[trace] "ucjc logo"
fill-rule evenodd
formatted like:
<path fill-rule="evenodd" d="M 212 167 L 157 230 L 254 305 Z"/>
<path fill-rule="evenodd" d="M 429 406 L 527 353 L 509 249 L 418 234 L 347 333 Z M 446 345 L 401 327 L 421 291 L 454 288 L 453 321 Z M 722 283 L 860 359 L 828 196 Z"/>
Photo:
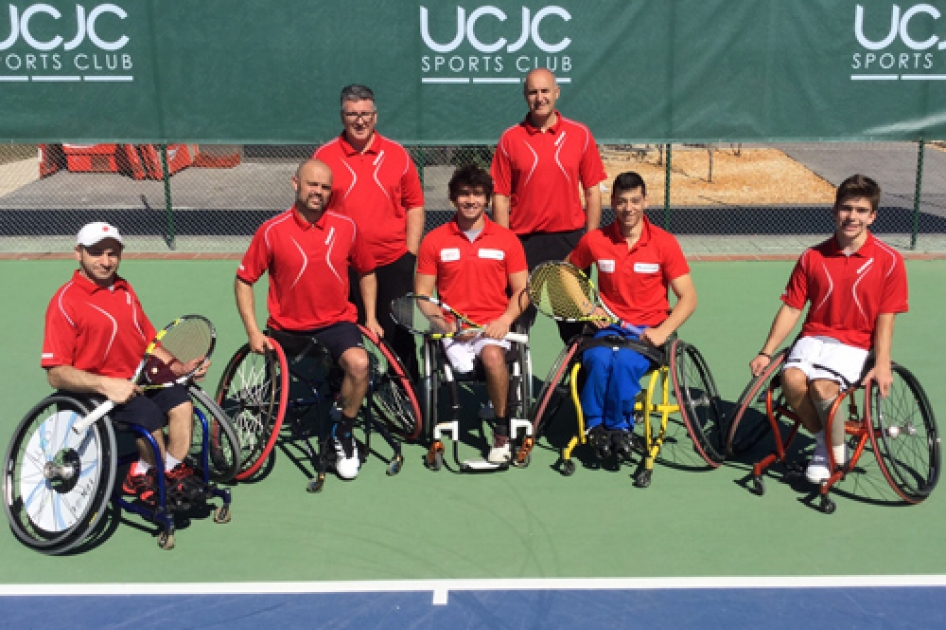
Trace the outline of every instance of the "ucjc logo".
<path fill-rule="evenodd" d="M 441 80 L 453 82 L 480 81 L 484 82 L 497 81 L 501 82 L 516 81 L 514 77 L 499 78 L 510 67 L 519 74 L 524 74 L 535 68 L 544 67 L 556 72 L 569 73 L 573 63 L 569 56 L 559 54 L 572 44 L 571 37 L 547 34 L 554 26 L 551 21 L 560 22 L 556 31 L 561 32 L 560 24 L 571 21 L 571 14 L 564 8 L 557 6 L 546 6 L 533 13 L 529 7 L 522 7 L 520 24 L 514 24 L 503 10 L 495 6 L 489 5 L 479 7 L 469 12 L 462 6 L 456 6 L 456 27 L 448 30 L 449 41 L 438 41 L 430 34 L 430 14 L 426 7 L 420 6 L 420 32 L 423 43 L 434 54 L 421 56 L 421 69 L 424 74 L 441 76 L 448 74 L 458 78 Z M 495 20 L 503 26 L 509 23 L 508 37 L 495 35 L 504 31 L 495 29 Z M 484 24 L 490 25 L 491 38 L 478 33 L 478 27 Z M 474 52 L 459 52 L 465 41 Z M 437 82 L 439 79 L 425 78 L 424 82 Z M 558 41 L 548 41 L 557 37 Z"/>
<path fill-rule="evenodd" d="M 515 42 L 509 43 L 505 36 L 486 44 L 476 35 L 476 24 L 483 16 L 491 16 L 505 23 L 508 18 L 505 12 L 494 6 L 485 6 L 477 8 L 468 15 L 463 7 L 457 7 L 457 25 L 455 37 L 448 43 L 442 44 L 434 41 L 429 32 L 429 15 L 426 7 L 420 6 L 420 20 L 421 36 L 427 47 L 435 52 L 443 54 L 455 51 L 466 38 L 475 50 L 489 54 L 497 52 L 505 48 L 507 53 L 513 53 L 522 49 L 530 38 L 539 50 L 552 54 L 560 52 L 570 45 L 571 39 L 567 37 L 555 43 L 547 43 L 540 34 L 541 23 L 548 17 L 555 16 L 566 22 L 571 20 L 571 14 L 563 8 L 556 6 L 548 6 L 538 11 L 533 17 L 529 8 L 522 7 L 521 29 Z"/>
<path fill-rule="evenodd" d="M 49 4 L 32 4 L 20 13 L 16 5 L 10 4 L 9 9 L 10 32 L 7 37 L 0 41 L 0 51 L 10 49 L 21 37 L 23 42 L 35 51 L 44 52 L 52 51 L 62 46 L 64 51 L 71 51 L 79 47 L 86 39 L 101 50 L 111 52 L 121 50 L 130 40 L 124 35 L 112 41 L 107 41 L 98 35 L 97 22 L 103 15 L 110 14 L 121 20 L 128 18 L 125 10 L 115 4 L 100 4 L 87 13 L 85 7 L 76 4 L 75 33 L 70 32 L 66 34 L 69 39 L 58 34 L 47 40 L 41 40 L 33 35 L 33 21 L 62 20 L 63 16 L 59 10 Z M 48 26 L 41 25 L 42 30 L 48 30 Z"/>

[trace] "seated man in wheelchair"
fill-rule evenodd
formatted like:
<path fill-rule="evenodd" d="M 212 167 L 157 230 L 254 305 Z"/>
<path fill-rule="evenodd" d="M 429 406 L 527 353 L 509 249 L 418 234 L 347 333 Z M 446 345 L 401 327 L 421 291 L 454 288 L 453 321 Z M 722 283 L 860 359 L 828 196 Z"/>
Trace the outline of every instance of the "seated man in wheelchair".
<path fill-rule="evenodd" d="M 783 304 L 776 315 L 765 343 L 749 364 L 754 377 L 762 373 L 781 344 L 794 328 L 807 302 L 811 304 L 800 335 L 791 349 L 781 375 L 781 387 L 787 403 L 796 413 L 802 425 L 815 436 L 816 447 L 805 474 L 809 481 L 818 484 L 831 477 L 827 448 L 830 441 L 834 461 L 840 466 L 846 462 L 844 422 L 833 423 L 832 435 L 826 438 L 824 429 L 833 401 L 846 389 L 860 380 L 869 352 L 873 347 L 875 364 L 862 382 L 873 378 L 885 398 L 892 384 L 891 351 L 895 315 L 908 310 L 907 278 L 903 260 L 899 253 L 872 235 L 868 228 L 876 219 L 881 190 L 873 179 L 859 174 L 847 178 L 838 188 L 833 209 L 836 230 L 829 239 L 803 252 L 795 266 L 782 297 Z"/>
<path fill-rule="evenodd" d="M 492 177 L 486 171 L 473 165 L 457 168 L 448 185 L 449 197 L 457 211 L 452 221 L 433 230 L 423 239 L 419 251 L 414 293 L 431 297 L 435 288 L 439 298 L 484 328 L 478 333 L 444 340 L 446 354 L 456 372 L 470 373 L 478 360 L 485 373 L 487 392 L 495 414 L 494 438 L 487 459 L 493 464 L 504 464 L 511 459 L 509 412 L 507 406 L 509 378 L 505 355 L 511 344 L 504 338 L 521 313 L 528 271 L 523 247 L 513 232 L 495 223 L 485 214 L 493 191 Z"/>
<path fill-rule="evenodd" d="M 662 348 L 668 339 L 693 313 L 697 305 L 697 294 L 690 276 L 687 262 L 675 237 L 650 222 L 644 214 L 647 205 L 646 184 L 637 172 L 625 172 L 616 177 L 612 186 L 611 205 L 616 217 L 611 225 L 586 233 L 566 260 L 580 268 L 596 264 L 601 298 L 617 317 L 643 330 L 639 340 L 656 348 Z M 602 458 L 612 454 L 621 459 L 628 459 L 634 423 L 633 412 L 642 377 L 653 367 L 650 359 L 634 349 L 598 345 L 583 352 L 583 367 L 588 375 L 579 395 L 589 440 Z M 601 316 L 595 338 L 614 337 L 637 339 L 638 335 L 616 324 L 608 325 L 606 313 L 599 306 L 595 315 Z M 668 286 L 678 298 L 675 308 L 669 309 Z"/>
<path fill-rule="evenodd" d="M 185 492 L 197 479 L 193 470 L 184 460 L 191 446 L 193 406 L 186 388 L 180 385 L 143 392 L 131 379 L 156 331 L 145 314 L 131 285 L 118 275 L 123 249 L 123 240 L 117 228 L 101 221 L 85 225 L 78 233 L 75 255 L 79 265 L 72 278 L 55 293 L 47 309 L 41 366 L 46 368 L 49 384 L 56 389 L 102 396 L 118 404 L 109 415 L 114 421 L 140 425 L 151 433 L 162 452 L 169 492 Z M 123 491 L 149 503 L 155 500 L 156 487 L 154 455 L 145 438 L 138 438 L 139 461 L 131 465 L 123 485 Z M 175 374 L 188 372 L 180 362 L 172 361 L 169 366 Z M 163 428 L 166 424 L 169 435 L 166 445 Z"/>
<path fill-rule="evenodd" d="M 366 312 L 366 328 L 380 337 L 383 333 L 375 314 L 377 284 L 374 272 L 375 262 L 352 219 L 326 210 L 331 195 L 332 171 L 320 160 L 308 160 L 299 166 L 291 181 L 296 195 L 294 206 L 258 227 L 240 265 L 235 282 L 236 303 L 253 352 L 262 353 L 271 345 L 256 322 L 253 285 L 265 272 L 269 271 L 268 313 L 267 325 L 271 330 L 308 335 L 324 345 L 344 374 L 337 404 L 341 417 L 333 429 L 333 444 L 336 454 L 335 469 L 340 478 L 350 480 L 358 476 L 360 460 L 353 432 L 356 418 L 369 387 L 369 361 L 356 320 L 358 310 L 349 300 L 349 266 L 353 267 L 360 276 L 360 289 Z"/>

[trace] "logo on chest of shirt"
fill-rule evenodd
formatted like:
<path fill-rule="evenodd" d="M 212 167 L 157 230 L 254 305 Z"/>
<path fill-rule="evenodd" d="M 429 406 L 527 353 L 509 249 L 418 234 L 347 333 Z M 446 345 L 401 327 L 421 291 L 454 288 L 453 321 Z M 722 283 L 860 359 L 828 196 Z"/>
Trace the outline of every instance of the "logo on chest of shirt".
<path fill-rule="evenodd" d="M 452 262 L 460 260 L 460 252 L 459 248 L 447 248 L 440 251 L 440 258 L 441 262 Z"/>
<path fill-rule="evenodd" d="M 616 264 L 615 260 L 598 260 L 596 262 L 598 269 L 600 273 L 614 273 Z"/>
<path fill-rule="evenodd" d="M 482 248 L 478 250 L 478 258 L 497 260 L 503 260 L 505 255 L 505 254 L 502 250 L 487 248 Z"/>
<path fill-rule="evenodd" d="M 659 263 L 646 263 L 640 262 L 634 264 L 634 272 L 642 274 L 652 274 L 657 273 L 660 269 Z"/>

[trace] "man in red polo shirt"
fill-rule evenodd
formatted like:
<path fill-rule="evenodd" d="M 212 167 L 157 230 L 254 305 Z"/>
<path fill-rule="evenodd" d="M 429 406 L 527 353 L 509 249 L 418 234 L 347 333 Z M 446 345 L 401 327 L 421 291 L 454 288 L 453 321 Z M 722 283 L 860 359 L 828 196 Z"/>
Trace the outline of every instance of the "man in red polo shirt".
<path fill-rule="evenodd" d="M 561 91 L 553 73 L 546 69 L 535 69 L 525 77 L 524 94 L 529 110 L 524 120 L 503 132 L 494 155 L 491 170 L 495 186 L 493 201 L 493 216 L 496 223 L 509 228 L 521 239 L 530 271 L 542 262 L 563 259 L 575 246 L 583 233 L 598 228 L 601 215 L 601 195 L 599 184 L 607 178 L 594 137 L 586 126 L 564 117 L 555 107 Z M 565 342 L 581 330 L 581 325 L 559 323 L 560 335 Z M 534 322 L 535 308 L 529 307 L 523 323 L 529 326 Z M 583 192 L 584 204 L 583 210 L 579 189 Z"/>
<path fill-rule="evenodd" d="M 801 254 L 782 296 L 783 304 L 775 318 L 763 347 L 750 364 L 753 375 L 758 375 L 768 366 L 772 355 L 793 329 L 807 302 L 810 306 L 799 337 L 792 346 L 781 376 L 781 387 L 787 403 L 794 409 L 803 426 L 815 436 L 816 446 L 805 474 L 810 482 L 819 483 L 831 477 L 827 446 L 829 440 L 834 461 L 841 466 L 846 462 L 843 422 L 833 422 L 830 440 L 825 438 L 824 427 L 832 404 L 842 391 L 860 381 L 869 351 L 874 350 L 874 365 L 862 382 L 874 379 L 883 397 L 888 395 L 892 383 L 891 354 L 895 315 L 908 310 L 908 292 L 906 272 L 902 256 L 870 233 L 868 228 L 876 218 L 881 192 L 879 185 L 871 178 L 856 173 L 838 187 L 833 210 L 836 227 L 833 237 Z"/>
<path fill-rule="evenodd" d="M 646 184 L 636 172 L 626 172 L 618 176 L 613 183 L 611 201 L 616 217 L 612 225 L 586 233 L 568 257 L 568 261 L 580 267 L 597 266 L 601 298 L 617 316 L 643 330 L 639 340 L 659 348 L 693 313 L 697 305 L 697 294 L 690 276 L 687 262 L 675 237 L 650 222 L 644 214 L 647 205 Z M 602 453 L 611 452 L 625 460 L 629 455 L 635 398 L 640 390 L 640 379 L 652 368 L 650 359 L 631 349 L 597 345 L 585 351 L 582 358 L 588 378 L 579 396 L 590 442 Z M 595 337 L 614 336 L 637 338 L 635 334 L 618 326 L 601 323 Z M 677 303 L 671 311 L 668 299 L 668 287 L 677 297 Z"/>
<path fill-rule="evenodd" d="M 263 352 L 271 343 L 257 325 L 252 284 L 269 271 L 268 312 L 267 326 L 278 340 L 283 333 L 290 344 L 293 335 L 311 337 L 326 346 L 344 374 L 338 401 L 341 417 L 333 431 L 337 474 L 344 479 L 355 479 L 361 466 L 356 445 L 352 433 L 356 417 L 368 389 L 369 363 L 357 322 L 357 309 L 349 301 L 349 267 L 354 268 L 359 277 L 359 288 L 366 310 L 366 327 L 378 335 L 384 334 L 375 317 L 377 282 L 374 272 L 375 263 L 355 223 L 349 218 L 327 210 L 332 188 L 332 171 L 320 160 L 309 160 L 299 166 L 292 180 L 297 199 L 291 208 L 262 224 L 255 234 L 237 272 L 235 291 L 237 306 L 253 352 Z"/>
<path fill-rule="evenodd" d="M 446 354 L 458 372 L 471 372 L 478 358 L 485 372 L 487 392 L 495 413 L 494 441 L 487 459 L 494 463 L 505 463 L 511 458 L 509 417 L 507 407 L 509 376 L 505 358 L 510 343 L 503 338 L 521 312 L 521 295 L 526 285 L 528 271 L 522 246 L 511 231 L 494 223 L 485 214 L 492 191 L 491 177 L 487 172 L 475 166 L 457 168 L 448 185 L 450 200 L 457 210 L 454 220 L 431 231 L 421 242 L 414 290 L 416 294 L 431 296 L 435 288 L 440 298 L 474 322 L 486 326 L 481 335 L 444 340 Z"/>
<path fill-rule="evenodd" d="M 103 396 L 118 405 L 108 414 L 114 421 L 140 425 L 150 432 L 165 455 L 164 467 L 169 490 L 181 489 L 194 478 L 194 471 L 183 461 L 190 449 L 193 418 L 193 407 L 186 389 L 180 385 L 143 392 L 131 379 L 156 331 L 145 314 L 131 285 L 118 274 L 123 248 L 123 240 L 117 228 L 101 221 L 84 225 L 78 234 L 75 255 L 79 265 L 72 278 L 55 293 L 47 308 L 41 365 L 46 369 L 49 384 L 57 389 Z M 122 490 L 150 503 L 155 498 L 155 458 L 146 440 L 138 438 L 139 461 L 131 465 Z M 169 355 L 162 357 L 160 347 L 154 354 L 170 363 L 172 371 L 181 375 L 188 370 Z M 163 428 L 166 424 L 169 432 L 166 446 Z"/>
<path fill-rule="evenodd" d="M 353 219 L 376 261 L 378 319 L 391 346 L 407 367 L 409 374 L 417 376 L 417 359 L 413 336 L 395 324 L 388 314 L 392 299 L 410 292 L 418 248 L 424 228 L 424 203 L 423 192 L 417 170 L 409 154 L 400 144 L 382 136 L 376 131 L 377 113 L 373 92 L 365 85 L 348 85 L 341 91 L 341 118 L 344 129 L 341 135 L 317 149 L 312 157 L 322 160 L 332 169 L 334 180 L 329 209 Z M 359 321 L 365 321 L 365 309 L 358 291 L 353 291 L 350 299 L 358 307 Z"/>

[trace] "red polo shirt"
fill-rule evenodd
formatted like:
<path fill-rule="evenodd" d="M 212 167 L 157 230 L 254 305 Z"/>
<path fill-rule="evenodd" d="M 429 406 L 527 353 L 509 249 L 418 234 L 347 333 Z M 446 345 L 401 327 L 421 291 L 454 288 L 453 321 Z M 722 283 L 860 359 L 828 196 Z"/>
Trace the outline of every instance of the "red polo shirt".
<path fill-rule="evenodd" d="M 406 221 L 408 209 L 424 205 L 423 192 L 417 170 L 407 151 L 400 144 L 385 138 L 376 132 L 371 144 L 363 154 L 355 150 L 342 135 L 320 147 L 314 152 L 313 157 L 323 161 L 331 168 L 333 175 L 332 195 L 328 209 L 353 218 L 378 265 L 388 265 L 406 253 Z"/>
<path fill-rule="evenodd" d="M 634 325 L 652 327 L 661 324 L 669 314 L 668 288 L 671 281 L 688 273 L 688 264 L 675 237 L 642 217 L 644 223 L 640 239 L 629 249 L 617 223 L 595 230 L 584 235 L 570 256 L 572 263 L 583 269 L 595 262 L 598 272 L 598 284 L 603 300 L 615 314 Z"/>
<path fill-rule="evenodd" d="M 437 292 L 441 299 L 475 323 L 486 324 L 502 316 L 508 305 L 509 275 L 528 270 L 523 248 L 517 237 L 509 230 L 484 217 L 486 225 L 472 242 L 459 228 L 455 219 L 429 232 L 422 241 L 418 254 L 417 273 L 436 276 Z"/>
<path fill-rule="evenodd" d="M 801 336 L 828 336 L 849 345 L 864 349 L 871 349 L 878 314 L 907 312 L 908 308 L 908 288 L 904 262 L 900 254 L 868 232 L 867 241 L 855 252 L 849 256 L 844 256 L 834 236 L 817 246 L 806 250 L 798 260 L 781 300 L 792 308 L 803 309 L 807 301 L 811 305 L 801 331 Z"/>
<path fill-rule="evenodd" d="M 269 271 L 269 290 L 267 300 L 269 315 L 267 325 L 276 330 L 305 331 L 320 328 L 342 321 L 353 322 L 357 320 L 357 309 L 349 301 L 349 265 L 362 274 L 374 271 L 375 263 L 352 219 L 326 210 L 314 225 L 305 220 L 293 207 L 262 224 L 255 234 L 237 272 L 237 277 L 251 284 L 256 282 L 264 272 Z"/>
<path fill-rule="evenodd" d="M 586 126 L 565 118 L 559 112 L 556 124 L 545 132 L 531 125 L 528 115 L 521 123 L 506 130 L 500 138 L 491 167 L 495 193 L 510 197 L 510 227 L 517 235 L 563 232 L 584 228 L 586 217 L 582 206 L 581 191 L 589 189 L 607 178 L 593 135 Z"/>
<path fill-rule="evenodd" d="M 137 297 L 129 283 L 118 276 L 110 287 L 102 287 L 88 279 L 76 270 L 71 281 L 62 286 L 53 296 L 46 311 L 45 328 L 41 362 L 42 367 L 71 366 L 80 370 L 103 376 L 130 379 L 140 363 L 146 348 L 157 333 L 144 313 Z"/>

